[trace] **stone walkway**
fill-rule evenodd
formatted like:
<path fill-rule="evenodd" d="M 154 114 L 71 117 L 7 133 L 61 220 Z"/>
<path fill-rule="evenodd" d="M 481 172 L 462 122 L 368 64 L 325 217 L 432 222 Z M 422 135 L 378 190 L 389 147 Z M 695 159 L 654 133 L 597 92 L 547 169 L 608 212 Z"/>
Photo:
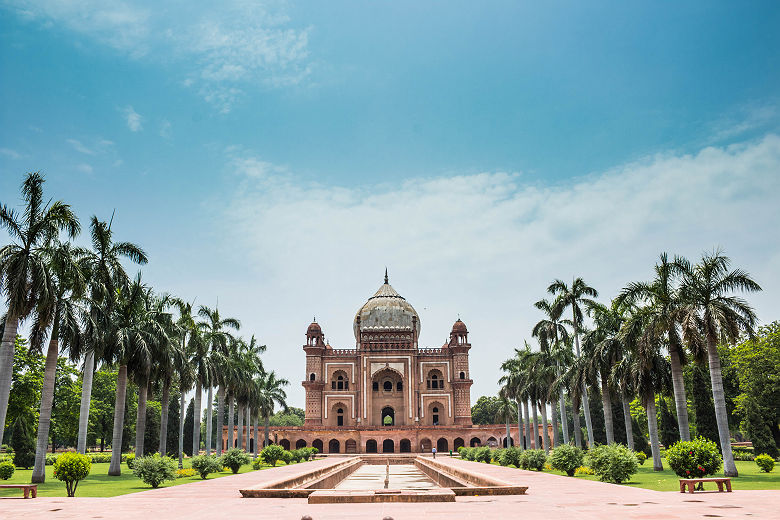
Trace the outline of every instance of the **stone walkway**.
<path fill-rule="evenodd" d="M 696 493 L 692 495 L 673 492 L 660 492 L 464 461 L 438 456 L 438 461 L 513 484 L 529 486 L 528 495 L 519 496 L 458 497 L 456 503 L 402 504 L 333 504 L 311 505 L 304 499 L 242 499 L 237 490 L 331 463 L 325 460 L 232 476 L 111 498 L 74 498 L 0 499 L 0 520 L 65 519 L 149 520 L 166 519 L 188 520 L 201 519 L 254 519 L 297 520 L 308 514 L 313 520 L 382 519 L 387 516 L 400 520 L 424 518 L 430 520 L 513 518 L 554 520 L 560 518 L 569 520 L 612 519 L 658 519 L 747 518 L 780 519 L 780 491 L 742 491 L 736 481 L 734 493 Z"/>

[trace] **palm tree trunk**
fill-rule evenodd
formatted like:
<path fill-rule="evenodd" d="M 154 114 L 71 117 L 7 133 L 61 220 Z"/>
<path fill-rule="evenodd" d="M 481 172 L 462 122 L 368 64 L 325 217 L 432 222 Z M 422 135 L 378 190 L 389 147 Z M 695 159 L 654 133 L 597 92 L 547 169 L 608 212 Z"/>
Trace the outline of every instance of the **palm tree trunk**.
<path fill-rule="evenodd" d="M 178 463 L 179 469 L 183 469 L 184 441 L 184 424 L 186 411 L 185 410 L 185 391 L 181 389 L 180 394 L 180 412 L 179 427 L 178 450 Z"/>
<path fill-rule="evenodd" d="M 124 418 L 127 381 L 127 365 L 123 364 L 119 368 L 117 379 L 114 421 L 112 443 L 112 453 L 110 465 L 108 473 L 109 476 L 121 476 L 122 437 Z"/>
<path fill-rule="evenodd" d="M 77 446 L 77 451 L 83 455 L 86 451 L 86 445 L 88 429 L 91 399 L 91 393 L 95 366 L 94 351 L 90 349 L 86 354 L 84 364 L 82 382 L 82 390 L 79 417 L 79 426 Z"/>
<path fill-rule="evenodd" d="M 217 409 L 217 414 L 218 418 L 217 423 L 217 429 L 215 441 L 216 445 L 216 455 L 221 457 L 222 451 L 222 446 L 223 442 L 222 439 L 224 420 L 224 403 L 225 393 L 224 386 L 220 385 L 218 388 L 217 397 L 218 404 Z"/>
<path fill-rule="evenodd" d="M 576 403 L 576 407 L 573 399 L 572 405 L 573 403 L 573 424 L 575 443 L 576 446 L 581 448 L 583 447 L 581 426 L 579 414 L 579 403 Z"/>
<path fill-rule="evenodd" d="M 246 434 L 245 438 L 246 442 L 246 451 L 250 452 L 251 445 L 250 441 L 251 435 L 251 407 L 247 405 L 246 410 Z"/>
<path fill-rule="evenodd" d="M 0 444 L 3 444 L 3 435 L 6 423 L 7 411 L 12 381 L 14 351 L 18 325 L 18 317 L 14 316 L 9 313 L 6 317 L 2 339 L 0 343 Z"/>
<path fill-rule="evenodd" d="M 630 412 L 630 404 L 628 399 L 626 395 L 622 393 L 622 398 L 623 412 L 628 448 L 633 451 L 634 449 L 633 433 L 632 422 Z"/>
<path fill-rule="evenodd" d="M 55 313 L 52 330 L 46 357 L 38 426 L 35 461 L 31 479 L 31 483 L 45 483 L 45 460 L 49 437 L 56 372 L 59 349 L 58 334 L 60 313 L 59 307 Z"/>
<path fill-rule="evenodd" d="M 552 401 L 548 404 L 550 404 L 550 408 L 552 417 L 553 439 L 553 447 L 556 447 L 560 445 L 560 434 L 558 424 L 558 419 L 556 407 L 556 402 Z"/>
<path fill-rule="evenodd" d="M 531 449 L 530 416 L 529 412 L 528 401 L 526 400 L 523 404 L 525 424 L 525 440 L 524 438 L 525 444 L 525 449 Z"/>
<path fill-rule="evenodd" d="M 170 379 L 167 378 L 164 382 L 161 399 L 161 423 L 160 430 L 159 447 L 158 451 L 161 456 L 166 456 L 167 450 L 167 431 L 169 411 L 170 387 Z"/>
<path fill-rule="evenodd" d="M 690 431 L 687 406 L 687 399 L 684 382 L 682 366 L 680 361 L 679 350 L 681 347 L 676 339 L 670 341 L 669 350 L 672 380 L 675 403 L 680 439 L 684 441 L 690 441 Z M 673 336 L 676 338 L 676 332 Z M 672 339 L 672 334 L 669 338 Z"/>
<path fill-rule="evenodd" d="M 611 398 L 609 388 L 605 377 L 601 376 L 600 379 L 601 385 L 602 403 L 604 414 L 604 418 L 607 444 L 614 444 L 614 433 L 612 409 Z"/>
<path fill-rule="evenodd" d="M 565 395 L 564 390 L 562 387 L 559 394 L 559 401 L 560 413 L 563 437 L 563 441 L 566 445 L 569 443 L 568 420 L 567 422 L 565 403 Z M 557 375 L 560 379 L 561 373 L 561 369 L 558 365 L 557 371 Z"/>
<path fill-rule="evenodd" d="M 263 417 L 265 422 L 264 426 L 265 434 L 264 446 L 266 446 L 270 445 L 269 430 L 270 420 L 270 416 Z"/>
<path fill-rule="evenodd" d="M 193 419 L 193 451 L 192 449 L 193 456 L 198 455 L 200 451 L 200 426 L 202 410 L 201 408 L 202 390 L 202 384 L 199 379 L 196 384 L 196 388 Z"/>
<path fill-rule="evenodd" d="M 538 422 L 538 415 L 537 404 L 535 399 L 531 400 L 531 405 L 533 416 L 533 429 L 531 433 L 531 447 L 534 449 L 538 449 L 538 439 L 539 435 Z"/>
<path fill-rule="evenodd" d="M 658 433 L 657 419 L 655 401 L 655 394 L 650 394 L 647 399 L 646 411 L 648 419 L 648 429 L 650 438 L 651 450 L 653 461 L 653 467 L 654 471 L 663 471 L 663 467 L 660 454 L 660 447 Z"/>
<path fill-rule="evenodd" d="M 714 335 L 708 333 L 707 337 L 708 345 L 708 358 L 713 398 L 717 425 L 724 465 L 724 475 L 727 477 L 738 477 L 738 472 L 734 462 L 730 441 L 730 436 L 723 384 L 721 366 L 716 344 L 716 339 Z"/>
<path fill-rule="evenodd" d="M 522 406 L 520 401 L 517 401 L 517 412 L 518 434 L 518 442 L 517 446 L 520 450 L 524 450 L 523 431 Z"/>
<path fill-rule="evenodd" d="M 144 441 L 146 418 L 146 414 L 148 390 L 148 377 L 145 377 L 139 386 L 136 427 L 135 452 L 135 456 L 139 458 L 144 456 Z"/>
<path fill-rule="evenodd" d="M 239 403 L 237 414 L 237 446 L 239 449 L 243 449 L 242 442 L 243 444 L 243 406 Z"/>
<path fill-rule="evenodd" d="M 254 435 L 254 452 L 253 454 L 255 459 L 256 459 L 260 450 L 258 446 L 259 436 L 259 429 L 257 426 L 259 423 L 259 418 L 260 420 L 259 414 L 255 413 L 255 427 L 253 431 Z"/>
<path fill-rule="evenodd" d="M 505 446 L 506 448 L 510 448 L 512 445 L 512 441 L 510 433 L 510 425 L 509 427 L 510 419 L 508 414 L 505 418 L 506 433 Z"/>
<path fill-rule="evenodd" d="M 548 426 L 546 406 L 546 402 L 540 402 L 540 408 L 542 419 L 542 443 L 545 453 L 549 452 L 549 443 Z"/>
<path fill-rule="evenodd" d="M 213 410 L 213 387 L 210 385 L 207 392 L 207 398 L 206 429 L 206 454 L 210 455 L 212 450 L 213 418 L 212 412 Z"/>
<path fill-rule="evenodd" d="M 235 425 L 234 420 L 235 402 L 232 396 L 228 396 L 228 449 L 234 448 L 234 433 Z"/>
<path fill-rule="evenodd" d="M 588 447 L 593 447 L 593 435 L 592 420 L 589 405 L 589 400 L 587 391 L 587 387 L 583 381 L 582 390 L 583 394 L 582 399 L 583 410 L 585 418 L 588 438 Z M 577 325 L 576 315 L 574 312 L 574 306 L 572 306 L 573 322 L 575 325 L 573 330 L 574 334 L 576 350 L 576 357 L 580 359 L 580 345 Z"/>

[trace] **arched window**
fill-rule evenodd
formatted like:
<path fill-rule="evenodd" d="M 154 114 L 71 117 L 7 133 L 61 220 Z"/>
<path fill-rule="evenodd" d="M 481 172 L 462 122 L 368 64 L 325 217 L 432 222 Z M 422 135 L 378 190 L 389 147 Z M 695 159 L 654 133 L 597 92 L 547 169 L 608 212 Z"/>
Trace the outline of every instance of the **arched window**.
<path fill-rule="evenodd" d="M 343 390 L 344 388 L 344 380 L 343 376 L 339 375 L 337 379 L 337 389 L 339 390 Z"/>
<path fill-rule="evenodd" d="M 343 426 L 344 424 L 344 412 L 342 408 L 338 408 L 337 411 L 337 426 Z"/>
<path fill-rule="evenodd" d="M 434 407 L 432 410 L 433 413 L 432 418 L 434 426 L 439 424 L 439 411 L 438 407 Z"/>
<path fill-rule="evenodd" d="M 379 390 L 379 386 L 378 382 L 374 381 L 372 384 L 372 389 L 373 391 L 377 391 Z"/>
<path fill-rule="evenodd" d="M 386 392 L 392 392 L 393 386 L 392 382 L 390 381 L 385 381 L 383 385 L 383 390 Z"/>
<path fill-rule="evenodd" d="M 397 391 L 401 392 L 403 389 L 403 383 L 400 381 L 398 381 L 396 387 Z"/>
<path fill-rule="evenodd" d="M 459 375 L 460 379 L 465 379 L 465 372 L 461 371 Z"/>
<path fill-rule="evenodd" d="M 428 372 L 428 377 L 426 383 L 427 389 L 444 389 L 444 381 L 442 373 L 439 370 L 435 369 Z"/>
<path fill-rule="evenodd" d="M 313 373 L 311 373 L 309 377 L 310 379 L 310 381 L 315 381 L 315 374 Z"/>

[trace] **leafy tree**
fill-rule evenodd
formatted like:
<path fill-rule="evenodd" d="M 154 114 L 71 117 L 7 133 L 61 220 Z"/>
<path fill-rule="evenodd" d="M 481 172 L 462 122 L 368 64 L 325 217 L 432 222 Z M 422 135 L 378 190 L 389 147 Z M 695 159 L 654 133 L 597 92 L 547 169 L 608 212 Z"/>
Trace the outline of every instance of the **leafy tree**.
<path fill-rule="evenodd" d="M 180 400 L 178 399 L 171 399 L 169 404 L 167 421 L 168 419 L 168 425 L 166 435 L 166 454 L 172 456 L 176 454 L 178 446 L 179 436 L 180 406 Z"/>
<path fill-rule="evenodd" d="M 662 396 L 658 397 L 659 405 L 659 435 L 661 443 L 665 446 L 668 447 L 680 440 L 677 422 L 675 418 L 670 411 L 666 399 Z"/>
<path fill-rule="evenodd" d="M 86 455 L 73 452 L 67 452 L 58 456 L 54 464 L 53 473 L 57 479 L 65 482 L 68 497 L 74 497 L 76 490 L 79 481 L 85 479 L 89 474 L 91 467 L 91 459 Z"/>
<path fill-rule="evenodd" d="M 146 409 L 146 421 L 144 431 L 144 457 L 157 452 L 159 438 L 161 426 L 161 403 L 157 401 L 148 401 Z"/>
<path fill-rule="evenodd" d="M 40 395 L 43 383 L 44 361 L 43 356 L 29 349 L 27 340 L 17 335 L 14 351 L 14 358 L 12 380 L 12 388 L 8 405 L 8 422 L 6 427 L 10 430 L 18 418 L 23 418 L 26 425 L 33 425 L 38 423 L 38 409 L 37 405 L 40 401 Z"/>
<path fill-rule="evenodd" d="M 58 446 L 75 446 L 77 442 L 80 399 L 79 371 L 63 357 L 59 357 L 58 361 L 55 382 L 54 396 L 52 410 L 52 422 L 50 433 L 53 450 Z"/>
<path fill-rule="evenodd" d="M 114 396 L 116 392 L 116 382 L 117 372 L 106 369 L 102 369 L 94 372 L 93 383 L 93 394 L 89 411 L 89 436 L 94 440 L 100 439 L 100 452 L 104 451 L 106 444 L 110 444 L 111 440 L 113 415 L 114 415 Z"/>
<path fill-rule="evenodd" d="M 28 469 L 34 464 L 35 458 L 35 443 L 29 428 L 24 417 L 20 416 L 15 421 L 12 431 L 10 444 L 14 452 L 14 464 L 18 467 Z"/>
<path fill-rule="evenodd" d="M 295 407 L 289 407 L 288 412 L 281 411 L 274 414 L 270 417 L 269 422 L 270 426 L 302 426 L 304 422 L 305 412 L 303 409 Z"/>
<path fill-rule="evenodd" d="M 690 371 L 692 384 L 691 387 L 692 393 L 691 393 L 695 418 L 695 427 L 697 436 L 706 438 L 714 441 L 718 441 L 718 433 L 714 406 L 712 400 L 712 395 L 710 387 L 706 377 L 706 368 L 701 365 L 705 362 L 692 364 Z"/>
<path fill-rule="evenodd" d="M 498 414 L 499 400 L 498 396 L 480 396 L 471 409 L 472 420 L 473 424 L 495 424 L 498 422 L 496 418 Z"/>
<path fill-rule="evenodd" d="M 184 453 L 188 456 L 193 456 L 193 436 L 194 414 L 194 399 L 191 399 L 186 411 L 184 423 L 183 446 Z"/>

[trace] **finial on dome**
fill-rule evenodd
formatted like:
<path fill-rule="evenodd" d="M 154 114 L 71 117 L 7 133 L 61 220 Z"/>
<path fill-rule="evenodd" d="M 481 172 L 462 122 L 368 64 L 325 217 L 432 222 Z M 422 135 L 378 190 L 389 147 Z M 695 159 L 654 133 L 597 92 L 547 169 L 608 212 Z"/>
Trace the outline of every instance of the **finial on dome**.
<path fill-rule="evenodd" d="M 388 275 L 388 271 L 386 267 L 385 271 L 384 282 L 385 284 L 389 284 Z"/>

